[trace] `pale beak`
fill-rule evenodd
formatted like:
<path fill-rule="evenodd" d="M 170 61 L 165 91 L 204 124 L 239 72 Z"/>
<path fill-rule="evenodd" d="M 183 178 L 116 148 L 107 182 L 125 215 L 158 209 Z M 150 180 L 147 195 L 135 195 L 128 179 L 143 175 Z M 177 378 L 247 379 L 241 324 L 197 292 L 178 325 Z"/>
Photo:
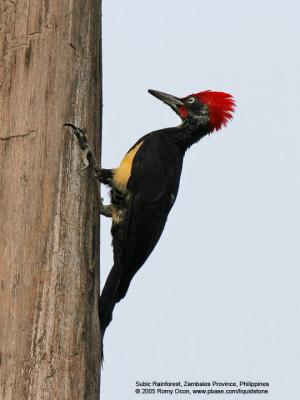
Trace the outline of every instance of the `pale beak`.
<path fill-rule="evenodd" d="M 155 90 L 149 89 L 148 92 L 152 95 L 171 107 L 177 112 L 178 111 L 178 107 L 183 105 L 184 103 L 178 98 L 172 95 L 162 92 Z"/>

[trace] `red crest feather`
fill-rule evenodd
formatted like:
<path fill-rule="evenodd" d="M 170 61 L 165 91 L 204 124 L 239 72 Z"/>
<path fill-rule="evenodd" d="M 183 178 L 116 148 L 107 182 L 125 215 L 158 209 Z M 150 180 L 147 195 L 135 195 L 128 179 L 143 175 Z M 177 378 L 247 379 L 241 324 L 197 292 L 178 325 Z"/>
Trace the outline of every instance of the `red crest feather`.
<path fill-rule="evenodd" d="M 222 92 L 218 92 L 207 90 L 194 95 L 199 101 L 208 106 L 210 117 L 211 122 L 213 129 L 217 130 L 221 129 L 222 126 L 226 126 L 229 120 L 233 119 L 233 113 L 235 109 L 236 104 L 232 95 Z"/>

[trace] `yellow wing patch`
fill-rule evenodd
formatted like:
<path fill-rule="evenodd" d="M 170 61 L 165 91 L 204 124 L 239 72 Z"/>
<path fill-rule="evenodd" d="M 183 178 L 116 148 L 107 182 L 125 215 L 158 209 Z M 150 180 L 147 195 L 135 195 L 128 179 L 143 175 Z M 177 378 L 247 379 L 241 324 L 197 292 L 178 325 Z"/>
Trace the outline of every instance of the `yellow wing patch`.
<path fill-rule="evenodd" d="M 143 143 L 144 142 L 140 142 L 131 150 L 126 154 L 118 168 L 114 170 L 113 183 L 116 188 L 121 191 L 126 191 L 128 181 L 131 175 L 132 163 L 135 156 L 140 147 Z"/>

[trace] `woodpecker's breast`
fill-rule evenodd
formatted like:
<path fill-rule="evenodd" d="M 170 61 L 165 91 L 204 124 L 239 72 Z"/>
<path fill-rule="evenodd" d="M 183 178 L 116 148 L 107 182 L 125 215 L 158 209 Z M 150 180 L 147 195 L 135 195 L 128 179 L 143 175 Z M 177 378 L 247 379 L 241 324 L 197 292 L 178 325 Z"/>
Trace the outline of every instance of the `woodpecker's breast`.
<path fill-rule="evenodd" d="M 140 142 L 127 153 L 123 159 L 119 167 L 114 170 L 113 177 L 113 184 L 119 191 L 123 192 L 127 190 L 127 184 L 129 179 L 131 175 L 132 165 L 134 158 L 139 149 L 143 143 L 144 142 Z"/>

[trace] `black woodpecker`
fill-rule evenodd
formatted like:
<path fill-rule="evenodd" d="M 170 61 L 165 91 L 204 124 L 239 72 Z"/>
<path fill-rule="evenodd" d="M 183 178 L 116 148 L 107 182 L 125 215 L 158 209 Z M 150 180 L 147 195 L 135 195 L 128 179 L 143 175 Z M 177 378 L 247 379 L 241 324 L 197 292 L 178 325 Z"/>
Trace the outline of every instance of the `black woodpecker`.
<path fill-rule="evenodd" d="M 169 213 L 177 197 L 184 155 L 187 149 L 206 135 L 225 126 L 232 117 L 236 103 L 230 94 L 222 92 L 206 91 L 180 98 L 155 90 L 148 90 L 151 94 L 171 107 L 181 119 L 181 124 L 176 127 L 167 128 L 152 132 L 140 138 L 128 151 L 118 167 L 114 169 L 102 169 L 96 165 L 95 158 L 87 141 L 84 131 L 70 124 L 65 124 L 72 127 L 85 156 L 85 167 L 91 165 L 98 180 L 111 188 L 111 205 L 101 205 L 100 210 L 101 214 L 112 218 L 112 226 L 111 231 L 114 256 L 114 264 L 108 276 L 101 294 L 99 310 L 102 340 L 106 329 L 111 321 L 114 308 L 117 302 L 124 298 L 133 277 L 145 262 L 153 250 L 163 231 Z"/>

